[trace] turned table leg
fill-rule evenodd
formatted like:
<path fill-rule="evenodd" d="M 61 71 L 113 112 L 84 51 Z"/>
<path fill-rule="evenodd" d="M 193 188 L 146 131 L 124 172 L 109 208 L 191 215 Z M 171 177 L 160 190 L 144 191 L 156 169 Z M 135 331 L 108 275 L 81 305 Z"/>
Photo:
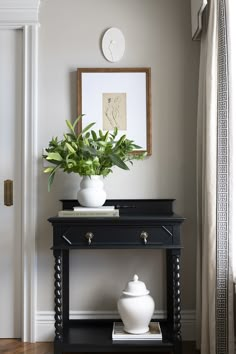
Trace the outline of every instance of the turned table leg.
<path fill-rule="evenodd" d="M 181 296 L 180 287 L 180 250 L 167 250 L 167 314 L 167 318 L 170 328 L 173 332 L 175 347 L 175 354 L 182 354 L 182 348 L 181 325 L 181 299 L 180 294 Z"/>
<path fill-rule="evenodd" d="M 58 250 L 54 250 L 55 264 L 54 268 L 55 272 L 54 275 L 54 290 L 55 312 L 55 340 L 57 341 L 61 341 L 62 340 L 63 332 L 63 326 L 62 309 L 63 311 L 62 304 L 62 273 L 63 269 L 62 265 L 63 261 L 62 251 Z"/>

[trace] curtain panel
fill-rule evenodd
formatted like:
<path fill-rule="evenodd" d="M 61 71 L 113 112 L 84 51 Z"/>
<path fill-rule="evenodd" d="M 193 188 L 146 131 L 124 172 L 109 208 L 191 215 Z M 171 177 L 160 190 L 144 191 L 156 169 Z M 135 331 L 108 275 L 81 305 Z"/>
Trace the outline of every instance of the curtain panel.
<path fill-rule="evenodd" d="M 231 188 L 230 177 L 232 156 L 230 151 L 232 131 L 229 100 L 230 100 L 229 91 L 229 67 L 228 46 L 230 34 L 227 21 L 227 5 L 226 0 L 210 0 L 205 13 L 201 44 L 199 79 L 197 150 L 197 191 L 198 229 L 197 252 L 197 342 L 202 354 L 234 354 L 233 317 L 233 288 L 232 265 L 232 243 L 233 235 L 232 222 L 233 218 L 232 211 L 232 200 L 230 196 Z"/>

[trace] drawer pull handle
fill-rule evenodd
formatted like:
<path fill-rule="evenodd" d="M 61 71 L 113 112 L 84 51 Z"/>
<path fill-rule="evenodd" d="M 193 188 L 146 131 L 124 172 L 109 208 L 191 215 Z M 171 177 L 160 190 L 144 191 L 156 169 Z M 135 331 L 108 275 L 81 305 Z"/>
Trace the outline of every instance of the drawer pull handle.
<path fill-rule="evenodd" d="M 87 232 L 85 236 L 85 237 L 88 241 L 88 245 L 91 245 L 92 239 L 94 236 L 92 232 Z"/>
<path fill-rule="evenodd" d="M 143 231 L 142 231 L 140 235 L 140 238 L 143 239 L 145 246 L 147 244 L 147 240 L 148 236 L 149 236 L 147 232 Z"/>

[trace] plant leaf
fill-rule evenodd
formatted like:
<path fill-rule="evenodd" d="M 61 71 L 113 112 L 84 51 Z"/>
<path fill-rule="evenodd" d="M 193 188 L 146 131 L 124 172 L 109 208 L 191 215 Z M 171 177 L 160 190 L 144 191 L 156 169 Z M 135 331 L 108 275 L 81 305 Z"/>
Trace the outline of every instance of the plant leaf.
<path fill-rule="evenodd" d="M 68 150 L 72 153 L 76 153 L 76 149 L 75 151 L 74 149 L 70 144 L 66 143 L 66 146 Z"/>
<path fill-rule="evenodd" d="M 78 123 L 80 119 L 83 119 L 81 118 L 85 115 L 83 114 L 81 115 L 79 115 L 73 124 L 73 129 L 75 129 L 75 127 Z"/>
<path fill-rule="evenodd" d="M 46 173 L 51 173 L 54 169 L 54 167 L 48 167 L 46 168 L 45 168 L 43 172 Z"/>
<path fill-rule="evenodd" d="M 96 131 L 91 130 L 91 133 L 94 141 L 97 141 L 97 136 L 95 132 Z"/>
<path fill-rule="evenodd" d="M 61 155 L 57 152 L 49 152 L 47 158 L 45 159 L 50 160 L 61 161 L 63 160 Z"/>
<path fill-rule="evenodd" d="M 97 123 L 94 122 L 92 123 L 91 123 L 84 128 L 80 134 L 81 136 L 83 134 L 91 128 L 91 127 Z"/>
<path fill-rule="evenodd" d="M 109 134 L 109 131 L 107 131 L 104 136 L 104 139 L 102 139 L 106 142 L 107 142 Z"/>
<path fill-rule="evenodd" d="M 109 155 L 113 163 L 120 168 L 125 170 L 129 170 L 128 166 L 116 155 L 112 154 Z"/>
<path fill-rule="evenodd" d="M 116 144 L 116 147 L 120 146 L 125 139 L 126 139 L 126 135 L 122 135 Z"/>
<path fill-rule="evenodd" d="M 51 186 L 53 182 L 55 175 L 55 170 L 49 175 L 48 180 L 48 192 L 52 191 L 51 190 Z"/>
<path fill-rule="evenodd" d="M 70 121 L 68 120 L 66 120 L 66 123 L 68 127 L 73 134 L 75 134 L 75 132 L 73 127 Z"/>
<path fill-rule="evenodd" d="M 114 138 L 117 136 L 118 132 L 118 130 L 117 126 L 115 127 L 114 128 L 113 134 Z"/>
<path fill-rule="evenodd" d="M 135 149 L 142 149 L 142 147 L 138 145 L 134 144 L 132 144 L 132 147 Z"/>
<path fill-rule="evenodd" d="M 99 129 L 99 135 L 102 140 L 103 138 L 103 134 L 101 129 Z"/>
<path fill-rule="evenodd" d="M 91 155 L 97 156 L 95 155 L 97 155 L 97 151 L 93 148 L 89 146 L 86 146 L 84 147 L 80 150 L 84 150 L 83 151 L 91 153 Z"/>

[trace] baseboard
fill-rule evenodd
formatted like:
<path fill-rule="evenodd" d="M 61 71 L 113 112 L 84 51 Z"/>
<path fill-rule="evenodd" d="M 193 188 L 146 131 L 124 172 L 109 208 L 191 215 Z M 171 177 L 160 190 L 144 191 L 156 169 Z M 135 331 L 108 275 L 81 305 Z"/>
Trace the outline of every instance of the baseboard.
<path fill-rule="evenodd" d="M 54 335 L 54 311 L 38 311 L 36 315 L 36 342 L 49 342 L 53 341 Z M 182 325 L 182 336 L 183 340 L 189 341 L 195 340 L 195 311 L 188 311 L 181 311 L 182 317 L 181 321 Z M 119 314 L 115 311 L 70 311 L 70 318 L 73 319 L 120 319 Z M 153 318 L 160 319 L 165 317 L 165 311 L 156 311 Z"/>

